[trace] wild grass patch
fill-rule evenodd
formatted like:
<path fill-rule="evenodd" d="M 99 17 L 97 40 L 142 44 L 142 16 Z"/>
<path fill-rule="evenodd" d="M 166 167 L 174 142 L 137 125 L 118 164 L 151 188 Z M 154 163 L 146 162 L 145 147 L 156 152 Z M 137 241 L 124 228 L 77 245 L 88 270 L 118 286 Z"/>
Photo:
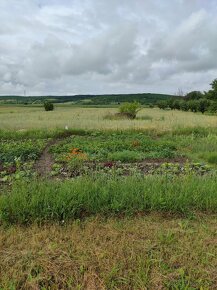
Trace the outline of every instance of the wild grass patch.
<path fill-rule="evenodd" d="M 0 218 L 2 222 L 26 224 L 36 222 L 75 219 L 79 219 L 87 216 L 99 214 L 107 216 L 118 215 L 131 215 L 140 212 L 146 213 L 151 211 L 155 211 L 175 213 L 180 213 L 187 216 L 192 214 L 194 211 L 217 212 L 217 176 L 212 176 L 200 177 L 192 175 L 183 177 L 159 176 L 154 175 L 145 177 L 131 176 L 119 178 L 117 176 L 111 177 L 88 176 L 62 182 L 54 181 L 31 181 L 31 183 L 18 183 L 13 186 L 11 193 L 0 196 Z"/>

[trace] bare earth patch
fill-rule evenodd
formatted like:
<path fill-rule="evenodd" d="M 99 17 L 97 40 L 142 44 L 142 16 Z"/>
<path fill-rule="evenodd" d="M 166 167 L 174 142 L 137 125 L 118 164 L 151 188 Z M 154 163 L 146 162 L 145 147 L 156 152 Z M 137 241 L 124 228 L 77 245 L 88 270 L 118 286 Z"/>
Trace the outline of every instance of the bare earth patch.
<path fill-rule="evenodd" d="M 39 159 L 35 162 L 34 169 L 40 177 L 41 176 L 48 176 L 52 169 L 52 166 L 54 162 L 54 160 L 52 156 L 53 155 L 49 153 L 49 149 L 50 147 L 51 146 L 58 143 L 58 140 L 51 140 L 46 146 L 43 151 Z"/>

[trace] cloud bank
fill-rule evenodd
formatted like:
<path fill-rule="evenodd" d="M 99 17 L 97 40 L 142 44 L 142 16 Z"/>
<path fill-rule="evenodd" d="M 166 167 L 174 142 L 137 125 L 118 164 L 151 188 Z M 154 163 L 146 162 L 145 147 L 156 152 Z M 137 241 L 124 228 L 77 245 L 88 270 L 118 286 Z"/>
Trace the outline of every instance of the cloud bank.
<path fill-rule="evenodd" d="M 66 0 L 19 0 L 0 0 L 0 94 L 23 94 L 24 90 L 28 95 L 65 94 L 153 92 L 174 93 L 180 88 L 185 92 L 196 89 L 207 90 L 210 82 L 217 77 L 217 17 L 217 2 L 213 0 L 206 1 L 200 0 L 158 0 L 150 1 L 138 0 L 134 1 L 130 0 L 121 1 L 111 0 Z"/>

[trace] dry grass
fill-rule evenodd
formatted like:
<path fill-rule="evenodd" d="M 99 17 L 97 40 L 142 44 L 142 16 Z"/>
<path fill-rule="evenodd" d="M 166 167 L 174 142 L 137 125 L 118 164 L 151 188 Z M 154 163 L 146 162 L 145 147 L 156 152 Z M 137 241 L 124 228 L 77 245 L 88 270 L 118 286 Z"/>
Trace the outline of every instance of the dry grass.
<path fill-rule="evenodd" d="M 199 113 L 195 114 L 190 112 L 172 111 L 165 111 L 157 109 L 151 109 L 145 108 L 137 115 L 142 119 L 134 120 L 129 120 L 125 119 L 121 120 L 106 120 L 104 117 L 109 114 L 117 113 L 117 109 L 113 108 L 78 108 L 70 106 L 57 106 L 54 112 L 47 112 L 43 111 L 43 108 L 37 107 L 0 106 L 0 129 L 14 129 L 18 130 L 20 129 L 53 128 L 64 128 L 66 125 L 70 128 L 85 129 L 135 129 L 139 128 L 146 129 L 150 129 L 167 130 L 176 129 L 180 127 L 196 127 L 200 126 L 205 127 L 217 127 L 217 117 L 213 116 L 203 115 Z"/>
<path fill-rule="evenodd" d="M 196 220 L 190 220 L 178 218 L 163 217 L 155 214 L 149 216 L 126 219 L 116 219 L 104 220 L 97 218 L 65 225 L 34 226 L 26 228 L 16 226 L 6 229 L 0 228 L 0 289 L 115 289 L 217 289 L 217 241 L 216 232 L 217 216 L 198 216 Z"/>

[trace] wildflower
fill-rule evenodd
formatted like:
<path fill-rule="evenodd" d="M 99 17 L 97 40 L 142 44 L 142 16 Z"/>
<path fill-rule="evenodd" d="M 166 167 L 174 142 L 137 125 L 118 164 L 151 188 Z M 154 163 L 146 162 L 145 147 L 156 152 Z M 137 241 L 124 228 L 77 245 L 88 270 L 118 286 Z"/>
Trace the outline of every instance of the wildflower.
<path fill-rule="evenodd" d="M 104 165 L 104 167 L 112 168 L 114 165 L 114 163 L 112 162 L 105 162 Z"/>
<path fill-rule="evenodd" d="M 136 140 L 135 139 L 132 143 L 133 148 L 134 147 L 137 147 L 141 145 L 140 141 Z"/>
<path fill-rule="evenodd" d="M 72 148 L 69 153 L 70 154 L 66 155 L 66 159 L 69 160 L 76 158 L 78 159 L 85 160 L 87 159 L 87 154 L 82 152 L 83 151 L 78 148 Z"/>

